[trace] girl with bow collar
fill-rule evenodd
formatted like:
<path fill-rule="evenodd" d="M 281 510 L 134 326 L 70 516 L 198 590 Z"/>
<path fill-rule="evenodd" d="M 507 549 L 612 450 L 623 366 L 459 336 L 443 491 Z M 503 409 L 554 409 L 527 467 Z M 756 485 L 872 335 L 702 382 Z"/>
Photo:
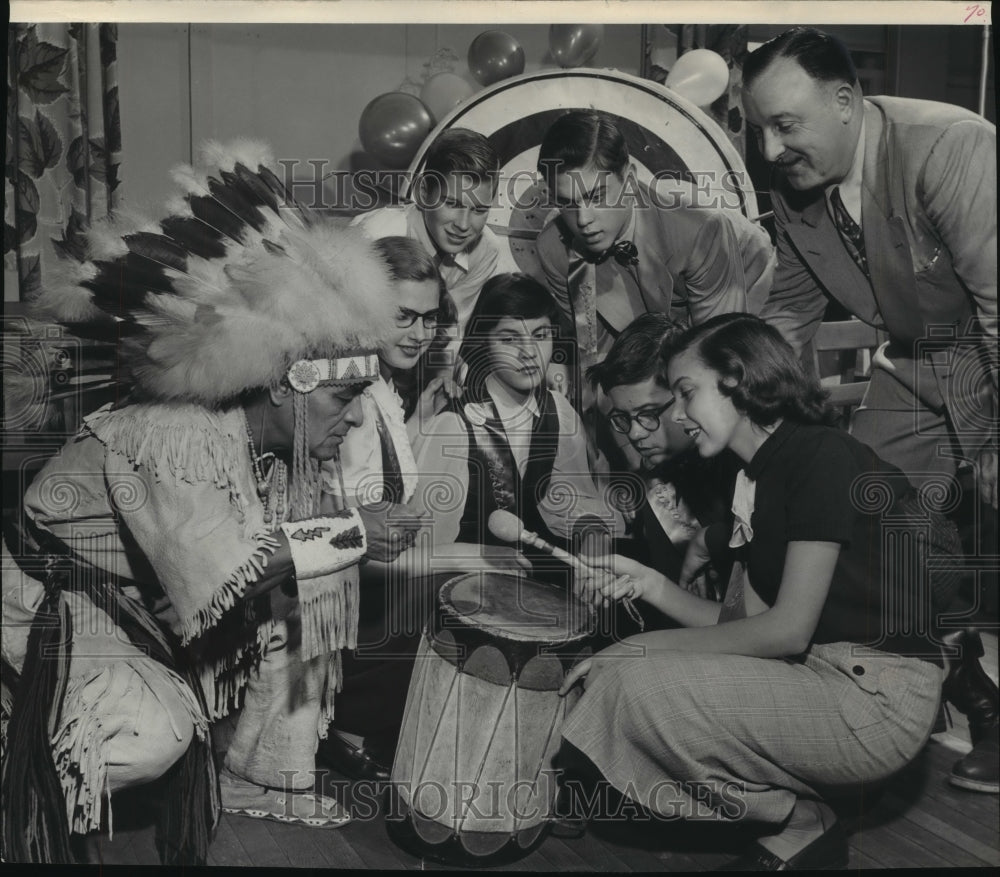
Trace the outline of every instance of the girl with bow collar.
<path fill-rule="evenodd" d="M 633 596 L 644 600 L 683 625 L 631 637 L 576 668 L 565 681 L 564 693 L 583 678 L 586 690 L 563 728 L 563 738 L 589 758 L 611 783 L 660 815 L 753 820 L 774 827 L 731 867 L 742 870 L 827 867 L 847 864 L 847 842 L 821 789 L 883 780 L 913 759 L 928 739 L 937 715 L 943 661 L 930 622 L 934 603 L 925 558 L 896 556 L 891 549 L 923 532 L 940 553 L 957 554 L 960 548 L 955 528 L 931 507 L 927 496 L 917 502 L 905 476 L 847 433 L 835 428 L 821 387 L 803 372 L 791 349 L 776 330 L 751 315 L 724 315 L 687 331 L 667 354 L 669 382 L 676 397 L 673 418 L 693 439 L 703 458 L 731 450 L 744 462 L 735 487 L 732 521 L 703 530 L 690 546 L 680 577 L 683 585 L 710 557 L 737 559 L 723 605 L 699 597 L 634 561 L 615 556 L 602 565 L 619 576 L 598 589 L 604 597 Z"/>

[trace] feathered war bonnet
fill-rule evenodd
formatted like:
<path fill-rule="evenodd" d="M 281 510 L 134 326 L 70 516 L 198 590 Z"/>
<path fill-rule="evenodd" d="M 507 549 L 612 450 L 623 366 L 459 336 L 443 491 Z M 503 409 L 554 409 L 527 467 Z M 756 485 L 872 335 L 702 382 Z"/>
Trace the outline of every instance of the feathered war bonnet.
<path fill-rule="evenodd" d="M 226 146 L 212 141 L 203 146 L 201 167 L 181 166 L 171 174 L 182 191 L 167 204 L 168 216 L 156 222 L 122 213 L 93 227 L 86 235 L 86 249 L 63 263 L 61 275 L 46 283 L 31 305 L 37 316 L 71 324 L 117 323 L 123 376 L 146 401 L 197 403 L 212 408 L 224 407 L 248 391 L 272 387 L 285 378 L 298 393 L 312 391 L 320 382 L 351 383 L 374 380 L 378 375 L 377 348 L 395 322 L 389 270 L 368 239 L 352 228 L 338 226 L 296 203 L 272 167 L 274 162 L 266 145 L 245 139 Z"/>
<path fill-rule="evenodd" d="M 249 391 L 267 389 L 286 379 L 293 390 L 294 440 L 289 512 L 292 519 L 315 515 L 319 492 L 318 464 L 309 458 L 307 394 L 321 384 L 357 385 L 379 377 L 377 347 L 394 327 L 396 311 L 389 268 L 367 238 L 353 228 L 337 225 L 296 202 L 273 169 L 274 162 L 266 145 L 245 139 L 227 146 L 211 141 L 203 146 L 201 167 L 181 166 L 171 174 L 181 191 L 167 205 L 168 216 L 155 222 L 121 213 L 87 231 L 83 248 L 62 247 L 62 273 L 46 283 L 31 305 L 35 316 L 69 324 L 81 334 L 101 326 L 117 330 L 121 379 L 135 390 L 136 401 L 198 404 L 211 409 L 225 408 Z"/>

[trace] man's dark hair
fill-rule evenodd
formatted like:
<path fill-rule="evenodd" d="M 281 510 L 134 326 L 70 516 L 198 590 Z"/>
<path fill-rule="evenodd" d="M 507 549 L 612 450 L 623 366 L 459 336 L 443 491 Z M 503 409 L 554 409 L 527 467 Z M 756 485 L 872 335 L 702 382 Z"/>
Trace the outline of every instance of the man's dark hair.
<path fill-rule="evenodd" d="M 664 313 L 650 312 L 640 316 L 627 326 L 615 340 L 604 360 L 588 368 L 587 377 L 592 383 L 599 384 L 605 394 L 615 387 L 639 384 L 653 377 L 658 385 L 669 389 L 664 354 L 672 341 L 681 334 L 683 328 Z"/>
<path fill-rule="evenodd" d="M 799 26 L 788 30 L 767 42 L 748 55 L 743 66 L 743 86 L 748 89 L 760 75 L 775 61 L 781 58 L 788 58 L 799 64 L 812 79 L 824 82 L 846 81 L 852 85 L 857 84 L 857 73 L 849 51 L 844 43 L 835 37 L 813 28 Z"/>
<path fill-rule="evenodd" d="M 537 168 L 550 189 L 554 188 L 556 174 L 593 165 L 598 170 L 609 171 L 621 177 L 629 163 L 629 154 L 625 138 L 615 123 L 605 114 L 592 111 L 571 111 L 558 119 L 548 128 L 540 146 Z"/>

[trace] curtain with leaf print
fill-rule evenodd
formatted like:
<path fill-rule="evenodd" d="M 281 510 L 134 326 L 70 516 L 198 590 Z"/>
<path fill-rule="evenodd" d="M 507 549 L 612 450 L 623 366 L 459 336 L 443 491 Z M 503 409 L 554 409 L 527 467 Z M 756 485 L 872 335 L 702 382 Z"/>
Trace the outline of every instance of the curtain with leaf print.
<path fill-rule="evenodd" d="M 119 168 L 122 144 L 117 81 L 117 26 L 113 24 L 10 24 L 8 31 L 8 90 L 5 177 L 4 234 L 5 300 L 27 300 L 44 282 L 46 269 L 57 256 L 57 250 L 80 246 L 80 232 L 85 225 L 109 213 L 120 197 Z"/>

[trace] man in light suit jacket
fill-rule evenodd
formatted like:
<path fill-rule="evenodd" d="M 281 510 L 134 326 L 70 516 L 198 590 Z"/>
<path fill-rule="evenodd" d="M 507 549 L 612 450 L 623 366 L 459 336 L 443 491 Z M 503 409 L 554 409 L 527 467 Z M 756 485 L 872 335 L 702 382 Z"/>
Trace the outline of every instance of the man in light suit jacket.
<path fill-rule="evenodd" d="M 863 99 L 848 50 L 836 39 L 810 28 L 793 28 L 753 52 L 744 64 L 744 101 L 748 120 L 766 160 L 775 166 L 772 194 L 777 232 L 778 262 L 772 292 L 761 314 L 800 349 L 812 340 L 831 297 L 861 320 L 884 331 L 890 340 L 874 354 L 871 383 L 852 423 L 852 432 L 919 484 L 953 478 L 962 466 L 974 465 L 984 512 L 997 509 L 997 392 L 996 127 L 960 107 L 933 102 L 886 97 Z M 997 792 L 997 691 L 974 660 L 964 660 L 958 680 L 951 674 L 945 695 L 970 707 L 974 737 L 983 735 L 973 752 L 956 766 L 951 781 L 970 789 Z"/>
<path fill-rule="evenodd" d="M 734 209 L 692 204 L 693 195 L 679 187 L 653 189 L 637 181 L 624 136 L 607 115 L 590 111 L 573 111 L 561 116 L 548 130 L 539 149 L 538 167 L 552 202 L 561 214 L 544 228 L 537 240 L 538 257 L 551 291 L 576 332 L 580 363 L 584 368 L 603 360 L 616 336 L 644 312 L 661 312 L 687 323 L 698 323 L 718 314 L 759 309 L 766 297 L 774 267 L 774 252 L 768 233 Z"/>

